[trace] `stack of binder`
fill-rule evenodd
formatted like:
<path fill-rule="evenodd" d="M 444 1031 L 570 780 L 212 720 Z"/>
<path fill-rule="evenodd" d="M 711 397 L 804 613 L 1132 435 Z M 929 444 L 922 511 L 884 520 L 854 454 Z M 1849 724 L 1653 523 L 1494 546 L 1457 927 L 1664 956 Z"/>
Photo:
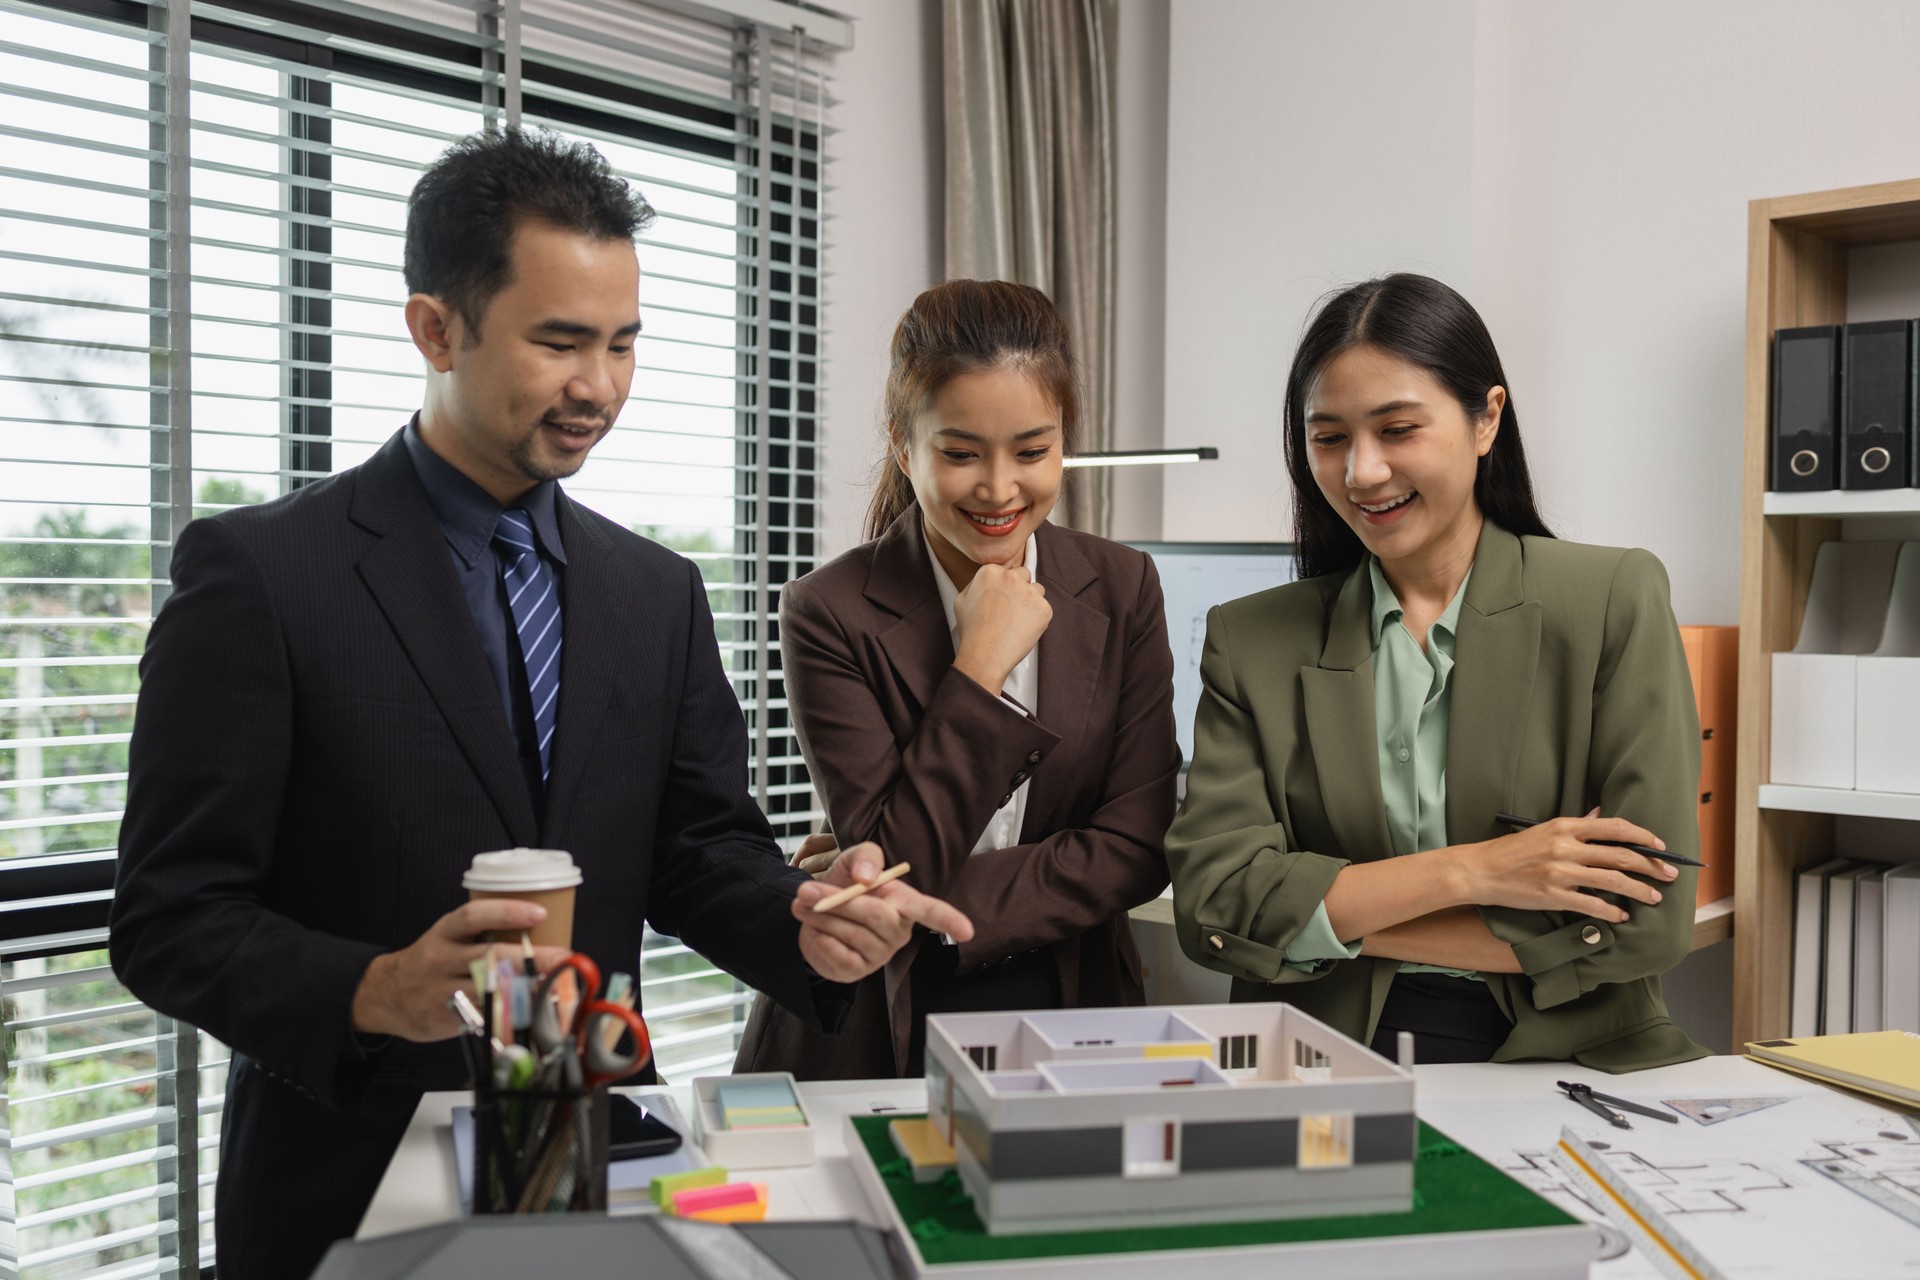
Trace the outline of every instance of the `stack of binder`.
<path fill-rule="evenodd" d="M 1861 490 L 1920 487 L 1920 321 L 1894 320 L 1778 330 L 1774 336 L 1772 418 L 1773 456 L 1770 488 L 1776 491 Z"/>
<path fill-rule="evenodd" d="M 1837 858 L 1804 868 L 1796 875 L 1790 1034 L 1799 1037 L 1893 1030 L 1920 1033 L 1920 863 L 1894 865 Z"/>

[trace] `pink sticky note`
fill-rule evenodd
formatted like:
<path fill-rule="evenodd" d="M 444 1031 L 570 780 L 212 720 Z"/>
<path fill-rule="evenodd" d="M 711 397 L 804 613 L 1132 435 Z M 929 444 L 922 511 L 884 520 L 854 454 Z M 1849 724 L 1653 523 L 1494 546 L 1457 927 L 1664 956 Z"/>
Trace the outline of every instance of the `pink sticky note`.
<path fill-rule="evenodd" d="M 675 1193 L 673 1197 L 674 1212 L 681 1216 L 733 1205 L 754 1202 L 758 1193 L 756 1187 L 760 1184 L 746 1183 L 732 1183 L 714 1186 L 686 1189 Z"/>

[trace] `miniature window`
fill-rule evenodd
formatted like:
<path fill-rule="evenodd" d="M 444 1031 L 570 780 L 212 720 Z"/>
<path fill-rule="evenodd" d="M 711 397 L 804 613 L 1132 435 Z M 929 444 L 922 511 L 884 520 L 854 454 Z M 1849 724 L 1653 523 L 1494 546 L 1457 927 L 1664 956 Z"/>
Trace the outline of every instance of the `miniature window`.
<path fill-rule="evenodd" d="M 1161 1118 L 1141 1118 L 1126 1121 L 1124 1131 L 1124 1177 L 1132 1178 L 1173 1177 L 1179 1172 L 1180 1125 L 1178 1121 Z"/>
<path fill-rule="evenodd" d="M 1258 1035 L 1247 1034 L 1220 1037 L 1218 1049 L 1218 1065 L 1224 1070 L 1256 1069 L 1258 1065 Z"/>
<path fill-rule="evenodd" d="M 1294 1045 L 1294 1078 L 1311 1080 L 1331 1078 L 1331 1058 L 1305 1041 L 1295 1040 Z"/>
<path fill-rule="evenodd" d="M 984 1072 L 993 1072 L 997 1070 L 997 1046 L 988 1045 L 984 1046 L 968 1046 L 965 1051 L 970 1059 Z"/>
<path fill-rule="evenodd" d="M 1353 1119 L 1351 1114 L 1304 1115 L 1300 1120 L 1298 1167 L 1303 1170 L 1320 1170 L 1350 1168 L 1353 1162 Z"/>

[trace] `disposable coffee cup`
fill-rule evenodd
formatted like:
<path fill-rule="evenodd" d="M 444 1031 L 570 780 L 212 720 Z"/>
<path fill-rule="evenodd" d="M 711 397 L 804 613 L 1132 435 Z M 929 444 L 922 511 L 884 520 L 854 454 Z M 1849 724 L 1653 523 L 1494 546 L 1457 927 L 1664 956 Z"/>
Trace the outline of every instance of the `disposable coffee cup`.
<path fill-rule="evenodd" d="M 575 895 L 583 877 L 567 851 L 521 848 L 476 854 L 462 881 L 472 900 L 505 898 L 535 903 L 546 909 L 546 919 L 529 930 L 534 945 L 571 948 Z M 492 935 L 495 941 L 518 942 L 518 933 Z"/>

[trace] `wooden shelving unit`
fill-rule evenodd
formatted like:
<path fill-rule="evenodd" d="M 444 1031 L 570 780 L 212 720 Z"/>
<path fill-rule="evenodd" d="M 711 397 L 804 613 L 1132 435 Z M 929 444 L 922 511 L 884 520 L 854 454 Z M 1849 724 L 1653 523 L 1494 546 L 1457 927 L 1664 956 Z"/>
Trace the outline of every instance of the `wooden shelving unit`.
<path fill-rule="evenodd" d="M 1920 240 L 1920 179 L 1755 201 L 1749 207 L 1748 293 L 1743 482 L 1739 738 L 1736 789 L 1734 1044 L 1782 1036 L 1788 1029 L 1793 868 L 1834 854 L 1834 815 L 1920 818 L 1920 797 L 1768 786 L 1771 654 L 1793 647 L 1804 610 L 1815 552 L 1819 544 L 1841 537 L 1843 519 L 1920 513 L 1920 492 L 1768 494 L 1770 355 L 1772 334 L 1780 328 L 1846 321 L 1849 253 L 1854 248 Z"/>

